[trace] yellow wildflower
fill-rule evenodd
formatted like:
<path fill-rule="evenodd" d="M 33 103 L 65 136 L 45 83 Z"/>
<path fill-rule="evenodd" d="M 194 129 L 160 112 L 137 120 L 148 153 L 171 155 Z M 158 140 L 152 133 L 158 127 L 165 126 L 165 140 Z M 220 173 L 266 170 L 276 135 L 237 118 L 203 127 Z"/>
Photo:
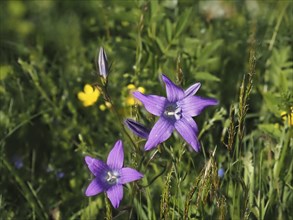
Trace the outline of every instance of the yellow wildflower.
<path fill-rule="evenodd" d="M 136 88 L 137 87 L 133 84 L 129 84 L 128 86 L 127 84 L 128 94 L 128 95 L 125 100 L 125 104 L 128 106 L 132 106 L 136 104 L 140 104 L 141 106 L 141 102 L 139 100 L 135 99 L 133 95 L 132 96 L 132 92 L 136 91 L 136 90 L 142 93 L 145 93 L 145 89 L 144 87 L 140 87 Z"/>
<path fill-rule="evenodd" d="M 84 107 L 87 107 L 93 105 L 98 99 L 100 95 L 100 91 L 96 88 L 90 85 L 91 84 L 86 84 L 84 87 L 84 91 L 78 93 L 78 99 L 83 103 Z"/>
<path fill-rule="evenodd" d="M 134 96 L 133 98 L 130 94 L 126 99 L 125 101 L 127 106 L 131 106 L 135 105 L 135 101 Z"/>
<path fill-rule="evenodd" d="M 285 122 L 287 121 L 289 126 L 292 126 L 293 124 L 293 107 L 291 107 L 291 112 L 289 113 L 285 112 L 287 111 L 282 111 L 280 114 L 284 122 Z"/>

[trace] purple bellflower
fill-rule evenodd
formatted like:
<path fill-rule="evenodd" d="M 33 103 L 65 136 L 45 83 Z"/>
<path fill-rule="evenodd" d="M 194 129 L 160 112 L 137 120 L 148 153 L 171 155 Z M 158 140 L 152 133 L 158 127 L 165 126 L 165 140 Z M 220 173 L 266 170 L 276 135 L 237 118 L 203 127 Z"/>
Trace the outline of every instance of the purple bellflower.
<path fill-rule="evenodd" d="M 121 140 L 118 140 L 115 144 L 113 148 L 110 152 L 107 159 L 107 164 L 102 161 L 86 155 L 85 160 L 89 169 L 95 177 L 91 182 L 87 188 L 85 194 L 87 196 L 93 196 L 98 194 L 102 192 L 106 192 L 107 196 L 110 200 L 114 208 L 118 208 L 121 201 L 123 197 L 123 188 L 122 184 L 125 184 L 142 178 L 144 176 L 134 169 L 127 167 L 123 167 L 124 157 L 123 145 Z"/>
<path fill-rule="evenodd" d="M 162 73 L 162 79 L 166 86 L 166 90 L 167 98 L 155 95 L 145 95 L 137 91 L 132 94 L 142 102 L 147 111 L 152 114 L 160 117 L 151 130 L 144 148 L 146 150 L 150 150 L 166 140 L 171 136 L 171 135 L 175 128 L 177 131 L 196 152 L 198 152 L 200 148 L 200 144 L 197 137 L 198 133 L 198 128 L 196 123 L 192 117 L 199 115 L 205 107 L 219 104 L 217 100 L 208 98 L 203 98 L 198 96 L 194 96 L 200 87 L 200 83 L 197 83 L 191 86 L 185 91 L 176 85 L 166 76 Z"/>
<path fill-rule="evenodd" d="M 136 135 L 144 139 L 147 139 L 149 135 L 150 131 L 150 130 L 143 125 L 139 123 L 134 120 L 130 119 L 126 119 L 125 121 L 125 125 Z"/>

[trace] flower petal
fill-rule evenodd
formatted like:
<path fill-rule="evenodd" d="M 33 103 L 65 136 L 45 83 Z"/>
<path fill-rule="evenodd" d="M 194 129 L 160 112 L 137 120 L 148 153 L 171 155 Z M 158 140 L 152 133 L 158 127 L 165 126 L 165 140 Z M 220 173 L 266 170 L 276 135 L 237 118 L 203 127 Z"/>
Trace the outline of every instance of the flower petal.
<path fill-rule="evenodd" d="M 191 86 L 186 90 L 185 91 L 185 97 L 190 96 L 192 96 L 196 94 L 196 93 L 199 89 L 201 85 L 200 83 L 196 83 Z"/>
<path fill-rule="evenodd" d="M 155 147 L 160 143 L 161 143 L 166 140 L 170 137 L 172 133 L 174 128 L 171 122 L 170 122 L 166 119 L 162 117 L 160 117 L 153 127 L 149 135 L 149 137 L 146 143 L 144 149 L 147 150 L 145 151 L 150 150 Z"/>
<path fill-rule="evenodd" d="M 100 160 L 93 158 L 89 156 L 86 156 L 85 159 L 85 161 L 90 171 L 96 176 L 100 176 L 104 173 L 108 171 L 106 170 L 109 170 L 109 168 L 107 164 Z"/>
<path fill-rule="evenodd" d="M 188 120 L 184 117 L 175 122 L 175 128 L 179 133 L 186 141 L 189 145 L 190 144 L 195 151 L 198 152 L 200 148 L 200 144 L 198 140 L 196 135 L 197 135 L 198 130 L 196 129 L 197 127 L 194 121 L 193 121 L 194 123 L 191 122 L 191 120 Z"/>
<path fill-rule="evenodd" d="M 87 98 L 86 94 L 83 92 L 79 92 L 77 95 L 79 100 L 81 101 L 85 101 Z"/>
<path fill-rule="evenodd" d="M 118 208 L 121 200 L 122 200 L 123 196 L 123 186 L 119 184 L 113 186 L 107 190 L 107 195 L 111 202 L 114 208 Z"/>
<path fill-rule="evenodd" d="M 172 82 L 168 77 L 163 74 L 162 75 L 162 80 L 165 82 L 166 88 L 167 97 L 170 102 L 175 102 L 179 100 L 184 97 L 184 91 L 179 87 Z"/>
<path fill-rule="evenodd" d="M 165 97 L 158 96 L 154 95 L 145 95 L 137 91 L 133 93 L 134 97 L 141 101 L 144 105 L 148 112 L 157 116 L 160 116 L 163 112 L 167 101 Z"/>
<path fill-rule="evenodd" d="M 121 169 L 123 165 L 124 159 L 124 157 L 123 144 L 121 140 L 118 140 L 115 144 L 113 148 L 110 152 L 107 159 L 107 164 L 110 168 L 114 170 Z"/>
<path fill-rule="evenodd" d="M 142 174 L 136 170 L 132 168 L 131 168 L 126 167 L 121 169 L 120 174 L 121 175 L 119 181 L 120 184 L 125 184 L 142 178 L 143 176 L 143 174 Z"/>
<path fill-rule="evenodd" d="M 86 84 L 84 87 L 84 91 L 86 95 L 87 94 L 93 93 L 94 89 L 90 84 Z"/>
<path fill-rule="evenodd" d="M 97 176 L 95 179 L 93 179 L 87 188 L 85 194 L 87 196 L 93 196 L 98 194 L 102 192 L 107 190 L 107 185 L 103 184 L 103 182 L 101 182 L 98 178 Z"/>
<path fill-rule="evenodd" d="M 215 99 L 208 98 L 204 98 L 197 96 L 188 96 L 181 100 L 176 103 L 182 108 L 183 115 L 184 114 L 193 117 L 199 115 L 202 111 L 202 110 L 208 106 L 218 105 L 218 101 Z"/>
<path fill-rule="evenodd" d="M 94 103 L 90 101 L 84 101 L 83 104 L 84 107 L 88 107 L 93 105 Z"/>
<path fill-rule="evenodd" d="M 193 129 L 193 131 L 194 131 L 197 136 L 199 132 L 198 127 L 196 123 L 192 117 L 188 116 L 184 116 L 184 118 L 187 122 Z"/>

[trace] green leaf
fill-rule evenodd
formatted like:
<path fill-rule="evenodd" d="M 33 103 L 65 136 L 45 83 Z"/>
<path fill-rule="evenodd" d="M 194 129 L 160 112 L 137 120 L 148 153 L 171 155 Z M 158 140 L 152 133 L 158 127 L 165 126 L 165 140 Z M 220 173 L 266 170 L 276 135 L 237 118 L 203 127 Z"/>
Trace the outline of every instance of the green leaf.
<path fill-rule="evenodd" d="M 157 45 L 159 48 L 161 52 L 161 53 L 165 54 L 166 50 L 166 46 L 163 42 L 165 41 L 163 41 L 159 38 L 155 38 L 155 40 L 157 44 Z"/>
<path fill-rule="evenodd" d="M 219 78 L 215 76 L 208 72 L 198 72 L 195 74 L 196 80 L 201 81 L 201 80 L 212 81 L 219 82 L 220 80 Z"/>
<path fill-rule="evenodd" d="M 196 38 L 194 38 L 186 37 L 184 40 L 183 44 L 183 48 L 185 52 L 189 54 L 191 56 L 195 56 L 196 52 L 198 49 L 200 44 L 200 40 Z"/>
<path fill-rule="evenodd" d="M 259 129 L 264 132 L 271 135 L 272 136 L 276 138 L 280 138 L 281 136 L 281 132 L 278 127 L 277 125 L 273 124 L 261 124 L 257 126 L 259 127 Z"/>
<path fill-rule="evenodd" d="M 169 19 L 166 19 L 165 22 L 165 28 L 166 38 L 168 43 L 171 43 L 172 39 L 172 25 Z"/>
<path fill-rule="evenodd" d="M 223 40 L 215 40 L 215 41 L 207 43 L 208 44 L 205 44 L 203 48 L 199 48 L 197 51 L 196 57 L 197 55 L 198 59 L 203 60 L 207 59 L 212 56 L 219 47 L 223 44 Z"/>
<path fill-rule="evenodd" d="M 186 27 L 187 27 L 188 21 L 190 21 L 190 17 L 192 13 L 192 8 L 188 8 L 190 9 L 186 9 L 184 12 L 179 18 L 178 22 L 176 23 L 175 32 L 175 37 L 173 38 L 176 38 L 183 32 Z"/>
<path fill-rule="evenodd" d="M 137 212 L 139 219 L 148 219 L 147 216 L 147 215 L 144 209 L 141 205 L 141 204 L 135 197 L 134 200 L 134 206 Z"/>
<path fill-rule="evenodd" d="M 280 97 L 278 97 L 271 92 L 266 92 L 268 93 L 264 93 L 263 95 L 266 106 L 267 104 L 267 109 L 271 112 L 275 114 L 276 116 L 279 115 L 280 112 L 279 111 L 278 105 L 280 102 Z"/>
<path fill-rule="evenodd" d="M 174 49 L 175 50 L 171 49 L 170 51 L 170 49 L 166 52 L 166 56 L 169 57 L 173 58 L 177 58 L 178 54 L 178 51 Z"/>
<path fill-rule="evenodd" d="M 1 65 L 0 70 L 1 71 L 0 76 L 0 81 L 2 80 L 6 80 L 5 79 L 9 74 L 13 73 L 13 67 L 9 65 Z"/>
<path fill-rule="evenodd" d="M 150 7 L 151 19 L 152 19 L 156 20 L 155 19 L 158 15 L 159 5 L 157 0 L 154 0 L 150 1 Z"/>

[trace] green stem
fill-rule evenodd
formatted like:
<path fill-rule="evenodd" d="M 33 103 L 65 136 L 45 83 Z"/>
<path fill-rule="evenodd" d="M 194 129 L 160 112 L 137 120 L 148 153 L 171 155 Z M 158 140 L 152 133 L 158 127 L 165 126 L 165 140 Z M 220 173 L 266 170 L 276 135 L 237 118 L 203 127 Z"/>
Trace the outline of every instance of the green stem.
<path fill-rule="evenodd" d="M 135 143 L 125 128 L 124 125 L 123 121 L 118 112 L 111 98 L 108 93 L 107 88 L 108 87 L 103 87 L 103 92 L 105 101 L 107 101 L 111 103 L 111 110 L 113 110 L 114 114 L 118 120 L 119 121 L 119 125 L 120 125 L 123 131 L 126 135 L 134 147 L 136 151 L 139 151 L 139 148 Z"/>
<path fill-rule="evenodd" d="M 278 31 L 283 17 L 289 2 L 291 1 L 283 1 L 285 2 L 281 4 L 283 4 L 283 8 L 282 8 L 280 13 L 275 27 L 274 30 L 272 37 L 269 43 L 269 50 L 272 50 L 275 42 Z"/>

